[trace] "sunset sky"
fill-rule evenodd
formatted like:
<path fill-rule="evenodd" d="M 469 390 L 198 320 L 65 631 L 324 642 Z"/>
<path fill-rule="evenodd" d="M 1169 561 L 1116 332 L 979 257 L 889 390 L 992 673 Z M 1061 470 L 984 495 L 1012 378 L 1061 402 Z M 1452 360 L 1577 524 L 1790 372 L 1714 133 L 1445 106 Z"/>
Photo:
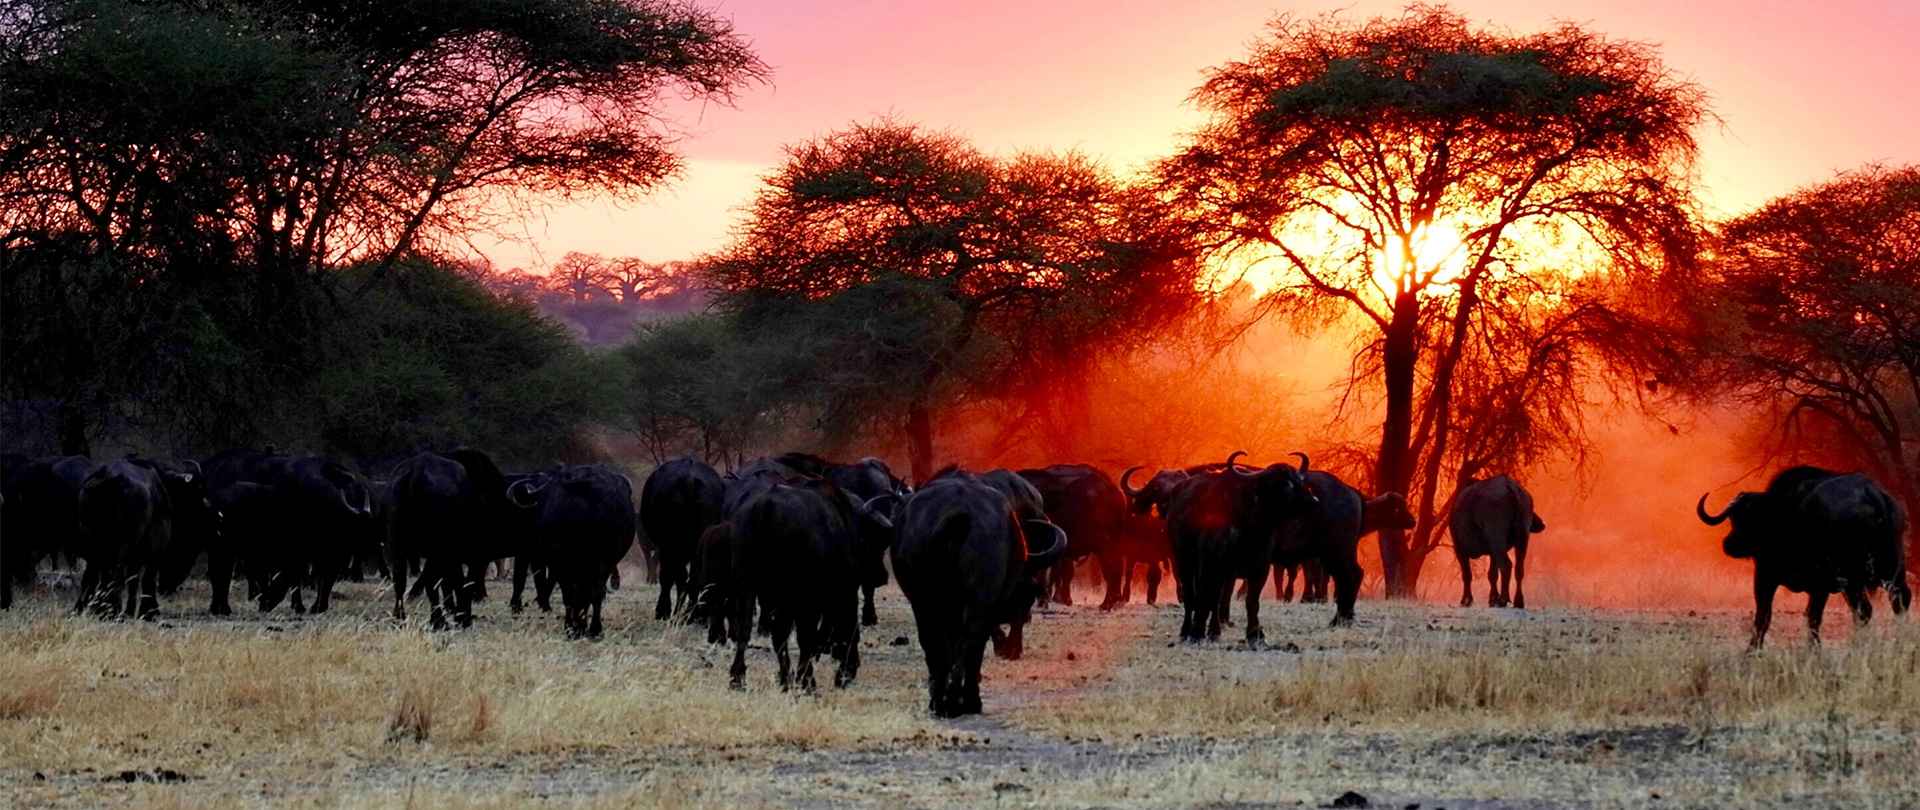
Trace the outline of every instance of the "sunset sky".
<path fill-rule="evenodd" d="M 762 175 L 780 160 L 783 146 L 884 114 L 969 136 L 984 150 L 1079 149 L 1124 170 L 1171 151 L 1180 134 L 1199 119 L 1184 100 L 1208 67 L 1242 56 L 1265 22 L 1280 12 L 1313 15 L 1342 7 L 1357 18 L 1398 13 L 1405 3 L 1371 0 L 1275 4 L 1268 0 L 1079 0 L 1073 1 L 729 0 L 718 5 L 774 69 L 774 83 L 745 92 L 735 107 L 691 111 L 695 137 L 683 146 L 689 170 L 679 182 L 639 204 L 618 206 L 592 200 L 562 206 L 475 246 L 501 267 L 542 267 L 575 250 L 658 261 L 689 258 L 719 246 Z M 1920 163 L 1920 0 L 1473 0 L 1450 5 L 1471 18 L 1527 33 L 1567 19 L 1617 37 L 1656 43 L 1670 68 L 1707 88 L 1723 125 L 1700 132 L 1706 197 L 1717 213 L 1738 213 L 1792 189 L 1869 162 Z"/>

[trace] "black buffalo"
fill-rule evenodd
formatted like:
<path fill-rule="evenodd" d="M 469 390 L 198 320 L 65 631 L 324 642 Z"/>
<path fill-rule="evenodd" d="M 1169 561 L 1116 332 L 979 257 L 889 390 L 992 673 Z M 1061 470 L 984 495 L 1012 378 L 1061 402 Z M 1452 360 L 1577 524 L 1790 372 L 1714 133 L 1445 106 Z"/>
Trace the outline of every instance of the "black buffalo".
<path fill-rule="evenodd" d="M 975 481 L 999 492 L 1006 497 L 1022 527 L 1030 521 L 1052 524 L 1043 504 L 1043 496 L 1031 482 L 1010 470 L 999 468 L 976 474 L 965 471 L 956 465 L 941 469 L 931 480 L 958 479 Z M 1030 618 L 1030 609 L 1019 612 L 1019 620 L 1007 622 L 1005 631 L 995 626 L 992 637 L 996 656 L 1008 660 L 1018 660 L 1024 653 L 1024 626 Z M 1037 572 L 1027 592 L 1034 604 L 1044 604 L 1047 596 L 1046 569 Z"/>
<path fill-rule="evenodd" d="M 393 618 L 404 620 L 408 569 L 413 559 L 423 560 L 420 582 L 430 604 L 432 627 L 439 629 L 447 627 L 449 614 L 460 627 L 470 627 L 472 620 L 473 578 L 483 572 L 492 552 L 480 539 L 483 532 L 496 532 L 495 517 L 489 511 L 481 487 L 462 462 L 430 451 L 414 456 L 395 467 L 389 481 L 390 513 L 388 517 L 386 555 L 394 586 Z"/>
<path fill-rule="evenodd" d="M 852 463 L 829 465 L 825 476 L 838 487 L 865 503 L 887 503 L 888 508 L 883 510 L 890 518 L 897 513 L 897 508 L 911 492 L 883 461 L 871 456 Z M 861 563 L 862 625 L 875 626 L 878 620 L 874 599 L 876 589 L 889 581 L 883 558 L 889 542 L 864 547 Z"/>
<path fill-rule="evenodd" d="M 1391 492 L 1370 500 L 1329 472 L 1306 469 L 1309 461 L 1302 455 L 1302 480 L 1320 505 L 1302 517 L 1281 522 L 1274 539 L 1273 558 L 1275 569 L 1313 567 L 1325 572 L 1332 580 L 1336 610 L 1332 626 L 1350 625 L 1353 620 L 1353 611 L 1363 573 L 1356 554 L 1361 537 L 1385 528 L 1412 529 L 1417 522 L 1401 494 Z"/>
<path fill-rule="evenodd" d="M 305 612 L 300 590 L 310 585 L 316 593 L 311 610 L 316 613 L 328 610 L 333 585 L 351 558 L 379 537 L 370 481 L 336 462 L 316 457 L 297 457 L 239 449 L 218 454 L 204 462 L 207 493 L 224 513 L 227 503 L 247 503 L 254 513 L 248 520 L 258 525 L 228 540 L 263 613 L 289 597 L 294 611 Z M 216 610 L 227 602 L 227 593 L 216 582 L 213 600 Z M 260 488 L 228 493 L 237 484 L 247 484 Z"/>
<path fill-rule="evenodd" d="M 602 608 L 609 579 L 634 542 L 636 523 L 631 480 L 605 465 L 565 466 L 514 484 L 508 490 L 509 499 L 519 506 L 536 510 L 535 525 L 541 553 L 562 593 L 567 636 L 598 638 L 602 633 Z"/>
<path fill-rule="evenodd" d="M 639 518 L 645 534 L 658 552 L 661 572 L 655 619 L 666 619 L 677 609 L 685 609 L 696 593 L 691 571 L 701 536 L 711 527 L 720 523 L 725 484 L 713 468 L 699 460 L 683 457 L 663 463 L 649 475 L 642 487 Z"/>
<path fill-rule="evenodd" d="M 1133 474 L 1145 468 L 1136 465 L 1125 472 L 1119 484 L 1128 502 L 1127 516 L 1122 528 L 1122 601 L 1129 600 L 1133 566 L 1143 564 L 1147 566 L 1148 604 L 1155 604 L 1163 567 L 1174 567 L 1174 556 L 1165 523 L 1166 510 L 1176 487 L 1198 472 L 1183 470 L 1159 470 L 1142 487 L 1133 487 L 1130 482 Z"/>
<path fill-rule="evenodd" d="M 198 492 L 195 473 L 168 471 L 156 463 L 134 457 L 105 462 L 93 470 L 81 486 L 79 508 L 83 539 L 79 554 L 86 564 L 75 609 L 79 613 L 90 607 L 101 613 L 119 613 L 121 588 L 128 588 L 124 613 L 148 620 L 158 613 L 158 574 L 174 534 L 175 494 L 182 490 Z"/>
<path fill-rule="evenodd" d="M 0 533 L 5 539 L 0 545 L 0 609 L 11 607 L 14 584 L 31 584 L 40 559 L 60 555 L 76 558 L 82 543 L 79 503 L 81 487 L 95 465 L 85 456 L 37 458 L 8 454 L 0 460 L 0 494 L 6 501 L 5 513 L 0 516 Z"/>
<path fill-rule="evenodd" d="M 1456 494 L 1449 518 L 1449 527 L 1463 582 L 1462 606 L 1472 605 L 1470 560 L 1482 556 L 1488 557 L 1489 607 L 1525 608 L 1523 585 L 1526 557 L 1530 535 L 1544 531 L 1546 525 L 1535 512 L 1533 498 L 1527 490 L 1509 477 L 1502 475 L 1468 484 Z"/>
<path fill-rule="evenodd" d="M 501 523 L 502 530 L 512 539 L 513 560 L 511 592 L 509 603 L 510 612 L 517 614 L 523 612 L 525 605 L 524 597 L 527 583 L 530 577 L 534 584 L 534 602 L 542 612 L 551 612 L 551 594 L 555 584 L 550 566 L 543 555 L 543 547 L 538 534 L 538 509 L 533 506 L 521 506 L 510 501 Z M 525 482 L 536 486 L 540 473 L 513 473 L 502 476 L 509 490 Z"/>
<path fill-rule="evenodd" d="M 1079 464 L 1020 470 L 1018 474 L 1031 483 L 1040 494 L 1049 520 L 1063 529 L 1069 538 L 1068 550 L 1049 572 L 1050 599 L 1064 605 L 1072 605 L 1071 586 L 1075 563 L 1090 556 L 1096 560 L 1106 586 L 1100 609 L 1109 610 L 1121 599 L 1123 519 L 1127 509 L 1125 495 L 1107 474 L 1089 465 Z"/>
<path fill-rule="evenodd" d="M 776 481 L 746 497 L 729 516 L 728 549 L 731 560 L 728 588 L 735 657 L 728 674 L 735 689 L 745 686 L 746 654 L 757 606 L 779 664 L 779 683 L 783 689 L 796 685 L 809 692 L 815 688 L 813 660 L 824 651 L 839 660 L 834 685 L 843 686 L 855 679 L 859 664 L 858 599 L 863 545 L 886 542 L 893 525 L 888 517 L 821 477 L 797 475 Z M 788 634 L 797 636 L 799 657 L 797 669 L 788 658 Z"/>
<path fill-rule="evenodd" d="M 1911 601 L 1904 561 L 1906 517 L 1900 504 L 1884 489 L 1862 473 L 1843 474 L 1802 465 L 1779 472 L 1764 492 L 1742 492 L 1718 515 L 1707 512 L 1704 494 L 1696 506 L 1697 516 L 1709 526 L 1733 523 L 1722 547 L 1729 556 L 1755 561 L 1754 589 L 1756 608 L 1751 646 L 1761 647 L 1770 624 L 1773 598 L 1779 586 L 1808 594 L 1807 616 L 1810 640 L 1817 643 L 1826 601 L 1832 593 L 1843 593 L 1858 622 L 1865 623 L 1872 617 L 1869 591 L 1884 588 L 1896 613 L 1904 613 Z"/>
<path fill-rule="evenodd" d="M 981 712 L 979 680 L 986 643 L 999 637 L 1000 625 L 1023 625 L 1038 593 L 1035 578 L 1064 555 L 1069 537 L 1057 526 L 1042 520 L 1022 520 L 1005 493 L 977 477 L 962 475 L 943 476 L 927 484 L 907 501 L 891 556 L 895 572 L 912 608 L 927 666 L 931 711 L 938 716 L 952 717 Z"/>
<path fill-rule="evenodd" d="M 1221 472 L 1202 472 L 1177 485 L 1167 507 L 1167 529 L 1174 552 L 1185 612 L 1181 633 L 1182 641 L 1218 640 L 1235 579 L 1246 579 L 1247 642 L 1250 646 L 1265 640 L 1258 616 L 1260 598 L 1271 562 L 1275 535 L 1282 521 L 1306 516 L 1318 507 L 1319 501 L 1307 488 L 1299 471 L 1287 464 L 1275 464 L 1256 471 L 1246 471 L 1232 463 L 1243 453 L 1235 452 Z"/>

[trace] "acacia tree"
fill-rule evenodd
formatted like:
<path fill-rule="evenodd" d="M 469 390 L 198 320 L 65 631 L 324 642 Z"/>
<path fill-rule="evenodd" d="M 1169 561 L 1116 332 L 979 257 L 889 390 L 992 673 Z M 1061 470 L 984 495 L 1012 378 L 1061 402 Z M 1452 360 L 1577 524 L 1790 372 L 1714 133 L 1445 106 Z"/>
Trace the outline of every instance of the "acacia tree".
<path fill-rule="evenodd" d="M 238 416 L 319 366 L 317 333 L 345 288 L 356 298 L 369 294 L 408 254 L 452 242 L 487 220 L 501 198 L 532 193 L 641 195 L 679 168 L 670 101 L 724 101 L 768 71 L 725 19 L 693 4 L 658 0 L 28 0 L 0 12 L 0 261 L 12 293 L 63 302 L 63 307 L 9 312 L 7 350 L 63 359 L 8 376 L 9 397 L 57 400 L 67 448 L 84 449 L 88 434 L 129 402 L 195 399 L 184 412 L 218 412 L 217 424 L 246 425 Z M 347 288 L 340 267 L 351 262 L 372 266 Z"/>
<path fill-rule="evenodd" d="M 1693 255 L 1693 128 L 1707 117 L 1703 92 L 1667 72 L 1649 45 L 1612 40 L 1570 24 L 1528 36 L 1481 28 L 1443 7 L 1414 6 L 1401 16 L 1357 23 L 1339 15 L 1277 19 L 1247 58 L 1213 69 L 1193 97 L 1209 117 L 1184 149 L 1156 170 L 1168 198 L 1190 215 L 1203 249 L 1222 265 L 1252 268 L 1274 279 L 1265 304 L 1306 324 L 1358 329 L 1363 352 L 1349 385 L 1377 391 L 1383 407 L 1373 486 L 1420 497 L 1419 545 L 1400 530 L 1380 533 L 1389 595 L 1411 596 L 1424 556 L 1435 545 L 1436 493 L 1462 466 L 1456 438 L 1464 378 L 1492 355 L 1475 351 L 1474 334 L 1495 335 L 1488 319 L 1494 294 L 1535 287 L 1532 307 L 1589 307 L 1620 278 L 1650 281 Z M 1497 454 L 1482 467 L 1515 458 Z M 1507 352 L 1497 340 L 1480 345 Z"/>
<path fill-rule="evenodd" d="M 1808 439 L 1801 448 L 1827 461 L 1867 468 L 1903 500 L 1911 514 L 1920 510 L 1920 338 L 1920 168 L 1869 166 L 1790 194 L 1723 226 L 1710 279 L 1694 300 L 1700 317 L 1692 382 L 1710 396 L 1731 392 L 1784 413 L 1783 427 Z"/>
<path fill-rule="evenodd" d="M 939 412 L 960 402 L 1005 391 L 1050 358 L 1066 357 L 1104 340 L 1125 340 L 1190 308 L 1196 296 L 1193 272 L 1178 241 L 1159 230 L 1155 204 L 1079 155 L 987 157 L 956 136 L 890 121 L 849 128 L 788 149 L 788 161 L 768 179 L 733 242 L 710 265 L 719 303 L 749 340 L 781 343 L 801 358 L 794 387 L 807 392 L 829 434 L 843 435 L 856 426 L 893 426 L 906 435 L 913 476 L 925 480 L 936 466 L 933 438 Z"/>

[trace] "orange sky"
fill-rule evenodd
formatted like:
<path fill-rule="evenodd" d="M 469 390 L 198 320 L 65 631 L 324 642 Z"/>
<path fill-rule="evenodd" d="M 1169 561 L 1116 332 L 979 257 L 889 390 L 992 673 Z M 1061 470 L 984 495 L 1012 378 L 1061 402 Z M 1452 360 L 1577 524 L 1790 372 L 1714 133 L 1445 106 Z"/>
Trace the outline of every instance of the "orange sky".
<path fill-rule="evenodd" d="M 1405 4 L 1370 0 L 1276 4 L 1241 0 L 994 0 L 937 2 L 889 0 L 728 0 L 717 5 L 775 69 L 774 84 L 744 93 L 735 109 L 692 110 L 696 138 L 684 146 L 690 169 L 681 181 L 645 202 L 620 208 L 593 200 L 562 206 L 476 245 L 499 266 L 541 267 L 574 250 L 660 261 L 688 258 L 718 246 L 762 174 L 780 160 L 782 146 L 883 114 L 961 132 L 989 151 L 1078 148 L 1125 169 L 1170 151 L 1179 133 L 1198 120 L 1184 101 L 1205 68 L 1244 54 L 1247 41 L 1279 10 L 1308 15 L 1340 7 L 1359 17 L 1397 13 Z M 1869 162 L 1920 163 L 1920 0 L 1610 0 L 1474 0 L 1451 5 L 1469 17 L 1529 32 L 1561 19 L 1577 21 L 1614 36 L 1658 43 L 1670 68 L 1708 88 L 1725 126 L 1700 133 L 1707 198 L 1720 213 L 1740 212 L 1781 193 Z"/>

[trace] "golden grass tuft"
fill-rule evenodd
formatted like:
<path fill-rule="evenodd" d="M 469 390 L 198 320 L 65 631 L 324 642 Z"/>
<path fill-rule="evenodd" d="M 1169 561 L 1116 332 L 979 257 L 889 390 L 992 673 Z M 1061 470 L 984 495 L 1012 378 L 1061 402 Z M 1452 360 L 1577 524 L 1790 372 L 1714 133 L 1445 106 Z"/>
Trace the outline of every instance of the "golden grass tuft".
<path fill-rule="evenodd" d="M 438 709 L 438 694 L 425 684 L 412 683 L 403 687 L 395 699 L 391 718 L 388 723 L 387 734 L 388 743 L 409 740 L 418 743 L 428 741 L 432 735 Z"/>

